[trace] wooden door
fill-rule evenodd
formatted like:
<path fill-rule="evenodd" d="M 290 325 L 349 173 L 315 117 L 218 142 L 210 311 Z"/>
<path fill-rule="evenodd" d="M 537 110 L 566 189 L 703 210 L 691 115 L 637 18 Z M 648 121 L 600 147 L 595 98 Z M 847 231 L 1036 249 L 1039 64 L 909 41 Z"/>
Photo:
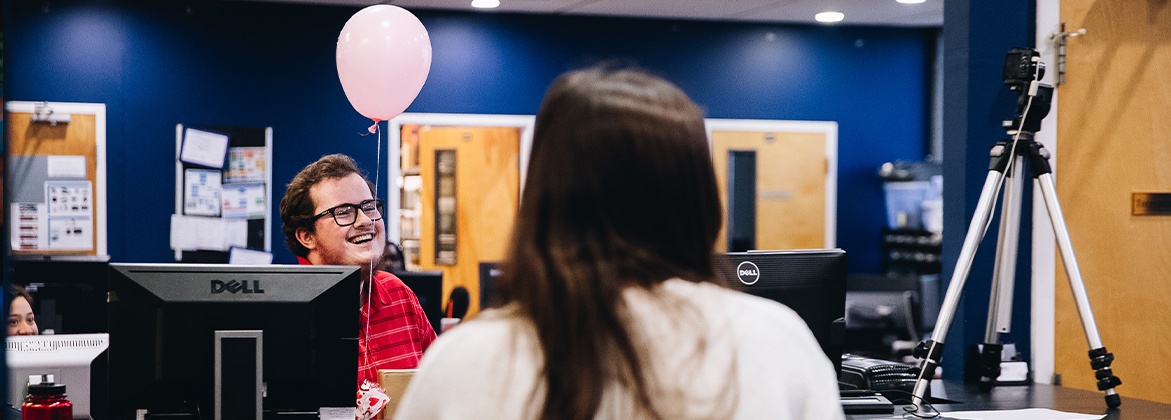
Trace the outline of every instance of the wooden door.
<path fill-rule="evenodd" d="M 104 198 L 100 196 L 104 190 L 99 175 L 99 156 L 97 134 L 97 114 L 72 113 L 70 122 L 53 125 L 41 122 L 31 123 L 31 112 L 8 112 L 5 124 L 8 134 L 8 155 L 11 162 L 19 159 L 27 164 L 9 167 L 9 182 L 29 185 L 8 185 L 14 201 L 6 204 L 5 215 L 13 209 L 18 202 L 36 204 L 36 200 L 14 198 L 18 196 L 30 197 L 35 194 L 21 194 L 20 191 L 42 192 L 38 195 L 39 203 L 47 205 L 56 197 L 45 197 L 50 193 L 44 193 L 47 182 L 57 179 L 89 181 L 88 192 L 69 198 L 92 202 L 71 213 L 83 215 L 76 220 L 82 220 L 85 227 L 68 226 L 75 221 L 61 222 L 61 229 L 53 225 L 59 219 L 54 219 L 50 209 L 47 224 L 43 220 L 39 227 L 34 219 L 46 217 L 43 211 L 37 216 L 35 211 L 11 215 L 23 219 L 9 227 L 11 234 L 18 237 L 9 244 L 12 255 L 71 254 L 96 255 L 105 253 L 103 238 L 105 226 L 99 224 Z M 38 164 L 32 163 L 32 159 L 50 158 L 55 157 L 84 157 L 85 172 L 83 180 L 80 173 L 62 178 L 53 176 L 52 162 L 48 173 Z M 58 249 L 51 245 L 43 247 L 46 238 L 76 233 L 88 229 L 88 240 Z M 40 237 L 42 244 L 38 246 L 36 237 Z"/>
<path fill-rule="evenodd" d="M 1171 403 L 1167 382 L 1171 375 L 1171 216 L 1132 216 L 1132 193 L 1171 191 L 1171 47 L 1171 7 L 1160 1 L 1062 0 L 1060 6 L 1061 21 L 1067 22 L 1067 30 L 1087 29 L 1087 35 L 1069 39 L 1066 84 L 1058 87 L 1056 178 L 1058 194 L 1104 347 L 1116 356 L 1113 368 L 1124 384 L 1116 389 L 1121 395 Z M 1061 260 L 1058 254 L 1055 299 L 1055 372 L 1062 375 L 1062 385 L 1088 390 L 1097 390 L 1087 354 L 1088 347 Z"/>
<path fill-rule="evenodd" d="M 479 262 L 499 262 L 504 256 L 518 208 L 519 192 L 519 129 L 495 127 L 434 127 L 424 126 L 419 128 L 419 163 L 422 185 L 420 192 L 420 265 L 425 270 L 440 270 L 444 272 L 444 308 L 451 291 L 458 286 L 466 287 L 471 297 L 468 316 L 474 316 L 479 310 Z M 454 249 L 454 264 L 444 264 L 436 259 L 437 210 L 445 210 L 437 206 L 437 153 L 449 153 L 454 150 Z"/>
<path fill-rule="evenodd" d="M 822 133 L 801 133 L 726 131 L 712 131 L 712 150 L 716 175 L 719 184 L 721 201 L 725 215 L 725 225 L 721 230 L 716 247 L 717 253 L 727 250 L 728 171 L 729 151 L 756 151 L 756 170 L 755 249 L 805 249 L 824 248 L 826 243 L 826 179 L 828 168 L 826 149 L 826 135 Z"/>

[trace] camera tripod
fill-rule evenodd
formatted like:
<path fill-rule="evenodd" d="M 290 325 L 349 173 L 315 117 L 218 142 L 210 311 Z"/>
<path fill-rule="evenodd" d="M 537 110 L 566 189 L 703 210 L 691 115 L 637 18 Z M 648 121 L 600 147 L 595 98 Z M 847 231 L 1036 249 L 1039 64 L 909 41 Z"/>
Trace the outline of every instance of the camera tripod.
<path fill-rule="evenodd" d="M 1006 65 L 1006 83 L 1023 94 L 1027 85 L 1028 101 L 1023 95 L 1017 105 L 1024 108 L 1021 117 L 1003 122 L 1009 134 L 1015 138 L 999 142 L 992 147 L 990 168 L 962 247 L 931 338 L 919 344 L 912 355 L 922 360 L 911 400 L 924 412 L 922 401 L 942 356 L 944 344 L 975 255 L 993 213 L 996 198 L 1003 184 L 1004 192 L 985 339 L 980 357 L 981 388 L 990 389 L 999 377 L 1002 345 L 999 340 L 999 334 L 1008 330 L 1019 233 L 1021 194 L 1023 186 L 1023 167 L 1026 162 L 1043 196 L 1089 347 L 1090 364 L 1095 371 L 1098 389 L 1105 392 L 1107 407 L 1120 407 L 1121 401 L 1114 388 L 1122 383 L 1112 372 L 1110 365 L 1115 357 L 1104 348 L 1097 328 L 1058 199 L 1047 150 L 1034 140 L 1034 133 L 1040 129 L 1040 121 L 1048 112 L 1053 87 L 1037 83 L 1044 69 L 1032 51 L 1033 72 L 1021 72 L 1028 79 L 1023 83 L 1007 74 L 1012 66 Z"/>

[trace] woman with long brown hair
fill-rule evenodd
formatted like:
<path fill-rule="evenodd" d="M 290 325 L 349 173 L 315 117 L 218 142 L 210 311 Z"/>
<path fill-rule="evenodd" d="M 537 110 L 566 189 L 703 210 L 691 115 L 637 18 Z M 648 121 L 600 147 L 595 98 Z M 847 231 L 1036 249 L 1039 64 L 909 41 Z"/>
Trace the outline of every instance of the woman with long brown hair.
<path fill-rule="evenodd" d="M 595 69 L 565 73 L 552 84 L 538 113 L 529 169 L 511 242 L 497 287 L 501 306 L 443 334 L 427 352 L 397 412 L 396 419 L 513 419 L 842 418 L 832 366 L 801 319 L 782 305 L 722 287 L 713 270 L 713 249 L 723 218 L 701 109 L 671 83 L 636 71 Z"/>

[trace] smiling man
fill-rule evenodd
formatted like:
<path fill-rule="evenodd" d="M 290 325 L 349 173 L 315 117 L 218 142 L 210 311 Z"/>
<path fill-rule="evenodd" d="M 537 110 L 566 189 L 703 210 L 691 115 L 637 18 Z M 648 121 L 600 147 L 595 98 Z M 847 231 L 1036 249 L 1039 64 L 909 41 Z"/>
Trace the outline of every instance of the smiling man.
<path fill-rule="evenodd" d="M 377 384 L 377 369 L 413 369 L 436 336 L 413 292 L 392 274 L 374 269 L 385 248 L 383 201 L 374 198 L 374 186 L 359 171 L 352 158 L 339 154 L 325 156 L 304 168 L 288 185 L 280 209 L 287 246 L 296 255 L 301 264 L 324 265 L 360 265 L 362 279 L 360 316 L 358 385 L 367 379 Z"/>

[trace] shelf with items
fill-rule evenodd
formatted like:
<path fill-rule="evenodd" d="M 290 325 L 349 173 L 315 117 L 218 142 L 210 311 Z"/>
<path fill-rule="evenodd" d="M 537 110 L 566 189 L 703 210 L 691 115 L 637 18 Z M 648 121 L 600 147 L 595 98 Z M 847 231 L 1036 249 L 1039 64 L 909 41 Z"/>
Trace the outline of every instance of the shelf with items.
<path fill-rule="evenodd" d="M 883 229 L 881 236 L 882 264 L 884 273 L 893 274 L 935 274 L 941 272 L 942 233 L 915 229 Z"/>
<path fill-rule="evenodd" d="M 418 133 L 419 127 L 414 125 L 405 125 L 402 129 L 400 156 L 400 171 L 401 175 L 397 180 L 400 191 L 400 205 L 398 211 L 400 244 L 403 250 L 405 269 L 409 271 L 416 271 L 421 270 L 420 261 L 420 245 L 422 206 L 421 200 L 422 180 L 418 151 L 419 141 Z"/>

